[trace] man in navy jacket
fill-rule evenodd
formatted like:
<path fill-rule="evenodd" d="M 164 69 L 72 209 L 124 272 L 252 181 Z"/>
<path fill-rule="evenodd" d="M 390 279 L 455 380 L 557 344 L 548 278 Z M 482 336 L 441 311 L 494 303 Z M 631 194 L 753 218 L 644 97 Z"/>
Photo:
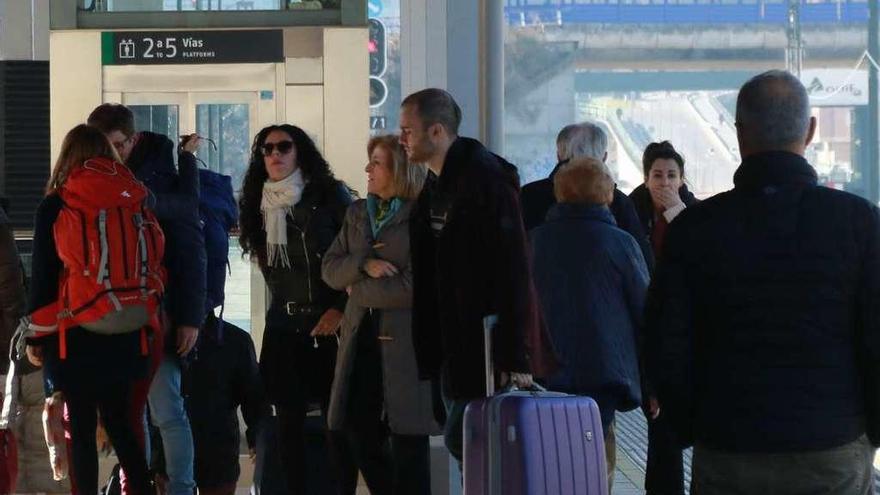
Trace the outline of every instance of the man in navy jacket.
<path fill-rule="evenodd" d="M 735 188 L 687 209 L 669 227 L 648 304 L 648 373 L 657 390 L 661 408 L 677 428 L 680 437 L 694 440 L 693 491 L 705 495 L 735 493 L 873 494 L 873 450 L 880 437 L 880 209 L 851 194 L 818 186 L 816 172 L 802 156 L 816 129 L 806 90 L 796 77 L 781 71 L 771 71 L 755 77 L 742 87 L 737 101 L 736 126 L 743 162 L 733 177 Z"/>
<path fill-rule="evenodd" d="M 181 361 L 195 346 L 205 314 L 206 280 L 206 252 L 199 214 L 199 175 L 194 152 L 200 143 L 198 138 L 189 139 L 180 151 L 176 168 L 173 156 L 174 143 L 166 136 L 148 132 L 135 133 L 133 113 L 120 104 L 102 104 L 91 113 L 87 122 L 102 131 L 115 147 L 126 164 L 147 187 L 155 198 L 155 211 L 166 239 L 165 265 L 168 275 L 164 307 L 171 323 L 165 338 L 165 352 L 149 390 L 150 415 L 162 436 L 169 482 L 166 489 L 169 495 L 191 495 L 195 486 L 193 474 L 193 446 L 191 430 L 180 389 Z"/>

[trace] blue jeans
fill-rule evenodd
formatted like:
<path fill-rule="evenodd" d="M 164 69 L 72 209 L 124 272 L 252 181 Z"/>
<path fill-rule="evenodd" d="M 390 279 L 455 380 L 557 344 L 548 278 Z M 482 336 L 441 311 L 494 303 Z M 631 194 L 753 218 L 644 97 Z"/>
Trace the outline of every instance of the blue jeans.
<path fill-rule="evenodd" d="M 464 439 L 463 424 L 465 409 L 470 400 L 457 400 L 449 399 L 444 396 L 443 400 L 446 406 L 447 412 L 447 417 L 444 429 L 444 438 L 445 444 L 450 453 L 459 463 L 460 468 L 463 460 L 463 443 Z"/>
<path fill-rule="evenodd" d="M 160 430 L 164 449 L 166 469 L 169 480 L 166 491 L 168 495 L 192 495 L 195 489 L 194 472 L 194 456 L 192 434 L 181 391 L 181 370 L 179 360 L 175 355 L 166 353 L 163 357 L 150 388 L 148 400 L 153 424 Z"/>

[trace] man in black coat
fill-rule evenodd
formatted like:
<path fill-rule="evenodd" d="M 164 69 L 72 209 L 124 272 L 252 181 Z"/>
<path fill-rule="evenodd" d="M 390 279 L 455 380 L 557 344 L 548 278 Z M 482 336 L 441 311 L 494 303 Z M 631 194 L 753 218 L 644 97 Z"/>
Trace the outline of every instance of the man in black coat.
<path fill-rule="evenodd" d="M 817 185 L 817 173 L 802 156 L 816 131 L 807 93 L 797 78 L 784 71 L 769 71 L 744 84 L 737 100 L 737 133 L 743 161 L 734 177 L 734 189 L 686 209 L 669 227 L 648 305 L 649 344 L 648 369 L 657 390 L 661 408 L 678 430 L 679 438 L 691 438 L 695 444 L 692 489 L 702 495 L 737 493 L 788 493 L 873 494 L 873 450 L 880 437 L 880 209 L 859 197 Z"/>
<path fill-rule="evenodd" d="M 485 395 L 484 348 L 482 322 L 485 316 L 498 314 L 498 323 L 493 335 L 493 357 L 495 368 L 519 386 L 531 386 L 530 361 L 525 342 L 536 330 L 535 305 L 527 259 L 526 240 L 518 199 L 518 180 L 515 168 L 490 152 L 478 141 L 457 136 L 462 112 L 450 94 L 440 89 L 427 89 L 408 96 L 401 106 L 401 143 L 411 163 L 425 163 L 429 168 L 429 178 L 419 198 L 411 225 L 413 277 L 413 329 L 419 373 L 425 378 L 441 378 L 444 394 L 450 403 L 446 425 L 446 443 L 452 454 L 460 460 L 462 456 L 462 423 L 464 408 L 468 401 Z"/>
<path fill-rule="evenodd" d="M 607 149 L 608 139 L 604 130 L 597 124 L 590 122 L 583 122 L 566 126 L 559 132 L 556 139 L 558 164 L 548 177 L 525 185 L 522 189 L 521 198 L 524 224 L 527 232 L 544 223 L 547 213 L 556 202 L 553 191 L 553 178 L 561 166 L 576 158 L 589 157 L 605 162 L 608 154 Z M 609 207 L 618 227 L 633 236 L 638 243 L 649 269 L 653 269 L 654 259 L 650 244 L 642 227 L 634 205 L 628 196 L 615 187 L 613 200 Z"/>

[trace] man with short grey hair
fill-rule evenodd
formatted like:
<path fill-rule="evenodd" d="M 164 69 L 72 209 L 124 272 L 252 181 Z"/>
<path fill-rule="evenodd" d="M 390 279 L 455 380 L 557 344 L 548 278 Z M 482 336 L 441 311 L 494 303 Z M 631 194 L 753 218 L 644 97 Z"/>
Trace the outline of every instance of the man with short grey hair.
<path fill-rule="evenodd" d="M 576 124 L 571 124 L 566 126 L 559 132 L 556 140 L 557 152 L 557 157 L 562 159 L 576 157 L 590 157 L 602 160 L 607 154 L 608 141 L 607 136 L 599 125 L 591 122 L 584 122 Z"/>
<path fill-rule="evenodd" d="M 606 133 L 599 124 L 592 122 L 582 122 L 565 126 L 557 135 L 557 165 L 547 178 L 530 183 L 522 188 L 521 199 L 525 229 L 530 230 L 544 223 L 547 213 L 556 202 L 553 192 L 553 178 L 561 166 L 576 158 L 588 157 L 603 161 L 607 159 L 608 138 Z M 632 235 L 638 243 L 649 268 L 653 267 L 653 256 L 650 245 L 640 222 L 634 206 L 628 196 L 615 187 L 613 200 L 609 207 L 614 217 L 618 227 Z"/>
<path fill-rule="evenodd" d="M 803 136 L 814 133 L 815 119 L 811 120 L 809 98 L 797 79 L 789 73 L 780 71 L 770 71 L 755 77 L 742 87 L 737 101 L 736 114 L 736 127 L 741 132 L 746 131 L 749 145 L 771 149 L 785 149 L 795 142 L 799 150 Z"/>
<path fill-rule="evenodd" d="M 816 130 L 805 88 L 796 77 L 784 71 L 770 71 L 754 77 L 741 88 L 737 103 L 736 128 L 743 161 L 734 177 L 734 188 L 686 209 L 669 227 L 647 306 L 648 372 L 662 406 L 680 437 L 694 443 L 692 491 L 695 495 L 744 493 L 860 495 L 874 493 L 873 459 L 880 432 L 880 209 L 859 197 L 817 185 L 817 174 L 803 156 Z"/>

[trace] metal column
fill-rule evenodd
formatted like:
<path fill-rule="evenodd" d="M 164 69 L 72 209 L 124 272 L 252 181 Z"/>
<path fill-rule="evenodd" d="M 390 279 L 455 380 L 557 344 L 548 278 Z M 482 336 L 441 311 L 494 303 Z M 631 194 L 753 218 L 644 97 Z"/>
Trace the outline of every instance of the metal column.
<path fill-rule="evenodd" d="M 800 14 L 800 4 L 801 0 L 789 0 L 788 11 L 788 22 L 786 32 L 787 36 L 786 61 L 787 70 L 798 77 L 800 77 L 803 66 L 803 49 Z"/>
<path fill-rule="evenodd" d="M 869 7 L 870 11 L 868 30 L 868 52 L 874 60 L 874 64 L 869 61 L 869 105 L 866 140 L 867 150 L 867 162 L 863 169 L 867 184 L 867 192 L 869 200 L 876 205 L 880 200 L 880 81 L 876 63 L 880 61 L 880 4 L 880 0 L 869 0 Z"/>
<path fill-rule="evenodd" d="M 482 114 L 481 123 L 481 133 L 484 137 L 486 146 L 497 154 L 504 154 L 504 35 L 505 25 L 503 0 L 483 0 L 483 26 L 484 30 L 481 59 L 484 75 L 481 87 Z"/>

